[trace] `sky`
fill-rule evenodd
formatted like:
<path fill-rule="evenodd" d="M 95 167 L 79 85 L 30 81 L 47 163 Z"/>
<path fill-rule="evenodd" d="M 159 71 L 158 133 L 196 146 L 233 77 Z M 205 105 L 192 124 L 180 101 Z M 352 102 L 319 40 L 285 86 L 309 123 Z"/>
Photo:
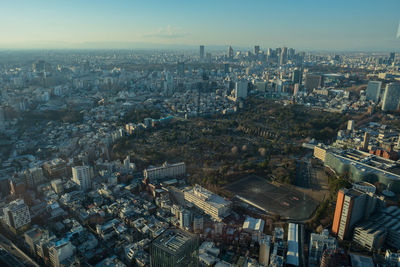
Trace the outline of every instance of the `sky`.
<path fill-rule="evenodd" d="M 51 48 L 122 48 L 195 47 L 201 44 L 208 46 L 217 46 L 250 47 L 257 44 L 264 48 L 285 46 L 306 50 L 375 51 L 400 51 L 400 38 L 396 38 L 400 20 L 400 0 L 257 0 L 240 1 L 236 0 L 202 0 L 198 1 L 188 0 L 0 0 L 0 48 L 10 49 Z"/>

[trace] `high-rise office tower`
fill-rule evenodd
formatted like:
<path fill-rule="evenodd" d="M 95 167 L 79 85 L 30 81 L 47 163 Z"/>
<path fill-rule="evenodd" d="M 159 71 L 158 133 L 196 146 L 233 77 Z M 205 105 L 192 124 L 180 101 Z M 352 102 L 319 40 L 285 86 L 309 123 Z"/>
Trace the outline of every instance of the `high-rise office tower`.
<path fill-rule="evenodd" d="M 184 76 L 185 68 L 185 63 L 183 62 L 178 62 L 177 65 L 177 72 L 178 76 L 182 76 L 180 77 Z"/>
<path fill-rule="evenodd" d="M 205 54 L 205 49 L 204 45 L 200 45 L 200 59 L 203 59 Z"/>
<path fill-rule="evenodd" d="M 225 74 L 229 73 L 229 64 L 228 63 L 224 63 L 224 72 Z"/>
<path fill-rule="evenodd" d="M 288 51 L 288 59 L 293 59 L 295 55 L 295 49 L 293 48 L 289 48 Z"/>
<path fill-rule="evenodd" d="M 300 69 L 294 69 L 292 73 L 292 81 L 295 85 L 297 83 L 301 84 L 302 80 L 302 73 Z"/>
<path fill-rule="evenodd" d="M 227 55 L 228 59 L 232 59 L 234 55 L 234 52 L 231 46 L 228 47 Z"/>
<path fill-rule="evenodd" d="M 368 151 L 368 147 L 369 143 L 370 135 L 368 132 L 365 132 L 364 137 L 362 144 L 362 150 L 367 151 Z"/>
<path fill-rule="evenodd" d="M 366 91 L 366 99 L 369 100 L 376 102 L 380 101 L 379 100 L 381 88 L 382 82 L 378 81 L 369 81 L 368 84 Z"/>
<path fill-rule="evenodd" d="M 255 45 L 254 48 L 254 55 L 257 56 L 260 52 L 260 46 L 259 45 Z"/>
<path fill-rule="evenodd" d="M 283 65 L 287 63 L 288 57 L 288 51 L 287 47 L 283 47 L 281 51 L 280 58 L 280 65 Z"/>
<path fill-rule="evenodd" d="M 90 175 L 90 171 L 89 166 L 75 166 L 77 167 L 72 167 L 72 171 L 73 179 L 72 179 L 75 183 L 79 185 L 81 190 L 85 191 L 91 187 Z"/>
<path fill-rule="evenodd" d="M 371 194 L 368 194 L 356 189 L 352 188 L 353 189 L 340 189 L 338 193 L 332 229 L 333 234 L 337 235 L 341 239 L 347 239 L 351 234 L 356 223 L 363 219 L 367 219 L 372 212 L 374 212 L 378 202 L 377 198 Z"/>
<path fill-rule="evenodd" d="M 268 236 L 268 235 L 259 241 L 260 246 L 259 253 L 259 263 L 263 265 L 264 266 L 268 266 L 269 264 L 270 253 L 271 247 L 271 236 Z"/>
<path fill-rule="evenodd" d="M 299 89 L 300 85 L 299 87 L 299 83 L 296 83 L 294 86 L 293 96 L 297 96 Z"/>
<path fill-rule="evenodd" d="M 395 52 L 391 52 L 389 58 L 390 63 L 394 62 L 395 58 Z"/>
<path fill-rule="evenodd" d="M 398 109 L 399 108 L 400 94 L 400 83 L 390 83 L 386 85 L 386 86 L 382 102 L 382 110 L 385 111 L 394 111 Z"/>
<path fill-rule="evenodd" d="M 312 92 L 313 90 L 318 88 L 322 86 L 323 82 L 323 76 L 321 75 L 310 74 L 306 74 L 304 87 L 308 92 Z"/>
<path fill-rule="evenodd" d="M 247 98 L 248 84 L 248 82 L 246 81 L 240 81 L 235 83 L 235 99 L 241 98 L 243 99 Z"/>
<path fill-rule="evenodd" d="M 152 242 L 150 246 L 150 267 L 198 267 L 198 238 L 197 236 L 183 230 L 177 229 L 169 229 L 165 231 L 154 240 Z"/>

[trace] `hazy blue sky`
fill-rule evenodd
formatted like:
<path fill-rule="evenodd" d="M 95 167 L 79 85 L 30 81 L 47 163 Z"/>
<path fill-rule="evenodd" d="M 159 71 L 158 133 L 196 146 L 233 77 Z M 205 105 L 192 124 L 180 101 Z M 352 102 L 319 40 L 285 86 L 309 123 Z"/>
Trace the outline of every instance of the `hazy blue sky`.
<path fill-rule="evenodd" d="M 400 40 L 395 38 L 400 19 L 400 0 L 336 0 L 332 1 L 322 0 L 249 0 L 245 1 L 229 0 L 203 0 L 197 1 L 185 0 L 23 0 L 2 0 L 0 10 L 0 48 L 30 48 L 101 47 L 105 48 L 122 47 L 152 47 L 146 44 L 216 45 L 251 46 L 258 43 L 263 48 L 284 45 L 300 49 L 371 50 L 400 50 Z"/>

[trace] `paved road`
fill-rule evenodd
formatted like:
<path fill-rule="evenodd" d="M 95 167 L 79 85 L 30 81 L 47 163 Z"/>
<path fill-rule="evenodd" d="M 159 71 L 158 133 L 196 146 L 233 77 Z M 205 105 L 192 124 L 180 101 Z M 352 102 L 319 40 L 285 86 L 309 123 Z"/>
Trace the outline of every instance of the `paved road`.
<path fill-rule="evenodd" d="M 1 254 L 0 259 L 2 259 L 6 261 L 9 260 L 9 261 L 15 263 L 11 265 L 10 266 L 20 267 L 18 266 L 32 266 L 39 267 L 39 265 L 27 255 L 22 251 L 11 241 L 1 234 L 0 235 L 0 247 L 4 249 Z M 6 251 L 9 253 L 4 252 Z"/>

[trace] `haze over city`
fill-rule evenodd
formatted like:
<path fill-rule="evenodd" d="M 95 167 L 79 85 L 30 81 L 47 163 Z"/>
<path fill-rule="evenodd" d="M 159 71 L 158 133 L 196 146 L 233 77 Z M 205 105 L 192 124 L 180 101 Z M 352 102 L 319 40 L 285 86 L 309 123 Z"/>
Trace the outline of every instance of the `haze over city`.
<path fill-rule="evenodd" d="M 11 267 L 276 267 L 400 267 L 400 0 L 373 1 L 275 0 L 232 1 L 120 0 L 19 0 L 0 3 L 0 267 Z"/>
<path fill-rule="evenodd" d="M 266 47 L 289 46 L 305 50 L 380 51 L 399 50 L 400 40 L 395 40 L 399 19 L 400 2 L 396 0 L 379 1 L 367 0 L 346 1 L 342 0 L 332 2 L 312 0 L 298 1 L 293 0 L 281 1 L 210 1 L 165 1 L 155 0 L 145 1 L 109 0 L 70 1 L 22 0 L 20 1 L 3 1 L 0 13 L 0 30 L 2 34 L 0 41 L 0 48 L 6 49 L 57 48 L 104 48 L 108 49 L 129 48 L 192 48 L 200 43 L 217 48 L 228 45 L 239 47 L 248 47 L 256 43 Z"/>

